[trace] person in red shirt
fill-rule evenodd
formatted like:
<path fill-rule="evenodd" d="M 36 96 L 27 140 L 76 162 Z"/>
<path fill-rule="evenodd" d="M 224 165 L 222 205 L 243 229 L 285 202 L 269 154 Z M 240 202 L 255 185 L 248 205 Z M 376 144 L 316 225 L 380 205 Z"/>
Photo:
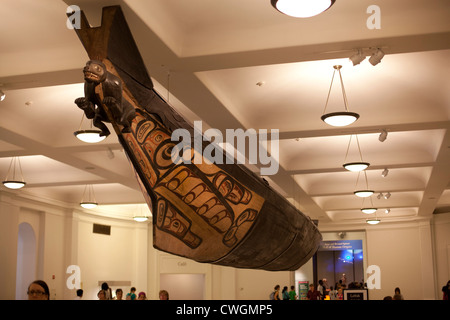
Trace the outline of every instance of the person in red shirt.
<path fill-rule="evenodd" d="M 307 299 L 310 300 L 320 300 L 320 292 L 315 289 L 314 284 L 310 284 L 309 286 L 309 290 L 307 294 Z"/>

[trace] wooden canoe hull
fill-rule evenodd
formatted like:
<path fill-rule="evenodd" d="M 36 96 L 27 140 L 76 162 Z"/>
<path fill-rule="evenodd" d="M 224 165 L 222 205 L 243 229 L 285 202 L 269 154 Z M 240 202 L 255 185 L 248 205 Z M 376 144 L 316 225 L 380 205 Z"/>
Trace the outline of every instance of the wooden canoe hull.
<path fill-rule="evenodd" d="M 76 31 L 90 58 L 102 61 L 106 66 L 108 71 L 122 80 L 123 98 L 134 107 L 136 115 L 132 121 L 130 132 L 123 132 L 123 127 L 113 117 L 105 104 L 98 106 L 104 109 L 134 169 L 144 195 L 153 215 L 153 245 L 157 249 L 197 261 L 241 268 L 261 269 L 275 271 L 297 269 L 312 257 L 318 248 L 322 237 L 313 221 L 271 188 L 265 181 L 242 165 L 209 163 L 200 150 L 190 149 L 191 155 L 202 159 L 201 163 L 175 163 L 170 155 L 177 142 L 171 140 L 172 132 L 178 128 L 187 129 L 194 138 L 194 129 L 154 91 L 152 83 L 119 5 L 103 8 L 102 26 L 95 28 L 90 28 L 83 13 L 81 28 Z M 100 102 L 104 98 L 101 85 L 96 90 Z M 203 149 L 209 144 L 203 142 Z"/>

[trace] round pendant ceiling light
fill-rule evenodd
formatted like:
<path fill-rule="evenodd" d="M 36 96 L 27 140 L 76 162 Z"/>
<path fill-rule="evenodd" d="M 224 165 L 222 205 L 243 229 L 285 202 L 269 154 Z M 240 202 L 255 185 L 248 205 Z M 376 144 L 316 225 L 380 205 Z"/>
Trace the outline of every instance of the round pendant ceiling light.
<path fill-rule="evenodd" d="M 15 181 L 7 180 L 2 182 L 4 186 L 10 189 L 19 189 L 25 186 L 26 184 L 25 182 L 21 181 Z"/>
<path fill-rule="evenodd" d="M 370 163 L 366 162 L 350 162 L 352 163 L 347 163 L 343 165 L 344 168 L 349 171 L 355 172 L 362 171 L 366 169 L 370 166 Z"/>
<path fill-rule="evenodd" d="M 353 123 L 360 118 L 359 114 L 349 111 L 348 107 L 348 103 L 343 83 L 342 76 L 340 70 L 343 67 L 340 65 L 335 65 L 331 82 L 323 114 L 321 117 L 322 121 L 332 126 L 340 127 L 347 126 Z M 345 111 L 325 113 L 330 99 L 330 95 L 336 71 L 337 70 L 339 74 L 344 103 Z"/>
<path fill-rule="evenodd" d="M 336 112 L 325 114 L 321 116 L 322 121 L 332 126 L 340 127 L 345 126 L 347 126 L 353 123 L 357 120 L 359 119 L 359 114 L 352 112 L 346 112 L 342 111 L 344 112 Z"/>
<path fill-rule="evenodd" d="M 81 201 L 80 206 L 86 209 L 92 209 L 96 207 L 97 207 L 98 203 L 96 202 L 82 202 Z"/>
<path fill-rule="evenodd" d="M 5 180 L 3 181 L 2 182 L 4 186 L 10 189 L 18 189 L 23 188 L 26 184 L 23 177 L 22 169 L 19 157 L 13 157 L 10 164 Z M 17 179 L 20 178 L 20 180 Z"/>
<path fill-rule="evenodd" d="M 376 219 L 376 218 L 374 219 L 367 219 L 366 222 L 368 224 L 375 225 L 379 223 L 380 223 L 380 219 Z"/>
<path fill-rule="evenodd" d="M 368 181 L 367 177 L 367 173 L 365 170 L 363 173 L 364 175 L 366 184 L 365 189 L 361 189 L 354 191 L 354 194 L 359 197 L 364 198 L 366 198 L 372 196 L 374 193 L 374 191 L 369 189 Z M 356 183 L 355 189 L 357 188 L 360 175 L 361 175 L 361 172 L 358 172 L 358 177 Z M 373 207 L 373 204 L 372 205 Z"/>
<path fill-rule="evenodd" d="M 370 196 L 375 192 L 372 190 L 357 190 L 359 191 L 355 191 L 354 194 L 359 197 L 365 198 Z"/>
<path fill-rule="evenodd" d="M 377 208 L 362 208 L 361 211 L 366 214 L 372 214 L 376 212 L 377 210 Z"/>
<path fill-rule="evenodd" d="M 272 6 L 280 12 L 287 15 L 298 18 L 306 18 L 310 17 L 315 16 L 325 11 L 331 7 L 335 2 L 335 0 L 271 0 Z"/>
<path fill-rule="evenodd" d="M 94 190 L 92 185 L 86 185 L 84 189 L 84 190 L 81 202 L 80 201 L 80 206 L 86 209 L 92 209 L 96 207 L 97 207 L 98 204 L 95 198 Z"/>
<path fill-rule="evenodd" d="M 361 161 L 347 162 L 347 160 L 353 136 L 351 134 L 347 148 L 343 166 L 346 170 L 354 172 L 358 172 L 363 171 L 369 167 L 370 163 L 363 161 L 362 153 L 359 141 L 358 135 L 355 135 L 355 138 L 359 155 L 359 160 Z"/>
<path fill-rule="evenodd" d="M 80 140 L 87 143 L 97 143 L 103 141 L 106 137 L 107 136 L 102 136 L 100 135 L 101 131 L 99 130 L 79 130 L 74 132 L 74 135 Z"/>
<path fill-rule="evenodd" d="M 90 124 L 89 129 L 82 129 L 83 122 L 85 118 L 85 114 L 83 112 L 81 121 L 78 130 L 74 132 L 74 135 L 80 140 L 87 143 L 97 143 L 102 141 L 108 136 L 104 135 L 101 135 L 102 131 L 98 129 L 94 129 L 93 126 L 93 119 L 90 119 Z"/>
<path fill-rule="evenodd" d="M 146 216 L 134 216 L 133 219 L 138 222 L 144 222 L 148 220 L 148 217 Z"/>

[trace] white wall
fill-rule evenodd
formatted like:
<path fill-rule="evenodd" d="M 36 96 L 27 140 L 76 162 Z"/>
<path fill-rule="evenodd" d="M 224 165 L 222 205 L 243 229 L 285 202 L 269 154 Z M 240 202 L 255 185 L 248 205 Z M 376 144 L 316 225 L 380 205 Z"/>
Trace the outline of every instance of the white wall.
<path fill-rule="evenodd" d="M 36 279 L 37 263 L 37 242 L 35 232 L 29 223 L 20 223 L 19 227 L 17 255 L 16 282 L 16 300 L 27 300 L 27 290 L 30 283 Z"/>
<path fill-rule="evenodd" d="M 440 232 L 439 234 L 433 233 L 433 219 L 419 219 L 415 221 L 392 223 L 386 223 L 373 226 L 340 226 L 335 232 L 364 228 L 366 236 L 365 249 L 365 268 L 373 264 L 380 268 L 381 289 L 369 290 L 369 299 L 374 300 L 380 300 L 389 295 L 392 296 L 396 287 L 400 288 L 406 300 L 423 300 L 440 298 L 436 294 L 436 277 L 437 273 L 435 261 L 434 248 L 437 241 L 441 243 L 449 243 L 450 233 Z M 326 231 L 330 232 L 334 230 L 330 226 Z M 440 239 L 433 239 L 433 234 Z"/>
<path fill-rule="evenodd" d="M 280 285 L 280 293 L 284 286 L 291 287 L 289 286 L 294 285 L 294 277 L 293 272 L 286 271 L 272 272 L 261 270 L 238 269 L 236 277 L 236 300 L 268 300 L 270 294 L 276 285 Z"/>
<path fill-rule="evenodd" d="M 371 290 L 370 295 L 371 299 L 378 300 L 388 295 L 393 296 L 395 287 L 399 287 L 405 299 L 423 299 L 422 293 L 424 288 L 421 278 L 421 268 L 420 245 L 419 232 L 418 228 L 404 227 L 367 230 L 367 234 L 369 265 L 376 265 L 380 267 L 381 273 L 381 290 Z"/>
<path fill-rule="evenodd" d="M 0 291 L 0 299 L 15 300 L 16 276 L 17 250 L 17 241 L 19 220 L 18 218 L 20 209 L 9 196 L 0 193 L 0 245 L 0 281 L 2 288 Z"/>
<path fill-rule="evenodd" d="M 239 269 L 199 263 L 155 250 L 152 246 L 152 235 L 151 224 L 141 224 L 131 220 L 115 219 L 92 215 L 66 207 L 25 198 L 0 191 L 0 259 L 2 263 L 0 273 L 1 292 L 0 299 L 15 299 L 18 229 L 19 223 L 26 222 L 33 227 L 37 242 L 37 277 L 47 282 L 51 289 L 51 297 L 55 299 L 74 299 L 76 290 L 67 290 L 66 281 L 69 276 L 66 272 L 68 265 L 80 265 L 82 286 L 85 291 L 85 299 L 96 299 L 96 294 L 99 289 L 98 281 L 128 281 L 140 291 L 146 291 L 150 299 L 157 299 L 160 288 L 160 274 L 203 274 L 205 281 L 205 299 L 221 300 L 256 299 L 267 300 L 269 293 L 276 284 L 289 286 L 295 283 L 294 272 L 271 272 L 256 270 Z M 356 231 L 365 233 L 366 265 L 378 265 L 381 269 L 381 289 L 370 291 L 370 299 L 381 299 L 386 295 L 392 295 L 395 287 L 400 287 L 406 299 L 442 299 L 440 290 L 450 277 L 450 213 L 435 215 L 429 220 L 424 219 L 412 222 L 382 224 L 375 226 L 340 226 L 338 231 L 335 227 L 319 226 L 322 232 Z M 111 225 L 111 236 L 92 234 L 93 222 Z M 312 273 L 307 263 L 296 275 L 308 276 Z M 125 293 L 129 287 L 123 287 Z"/>
<path fill-rule="evenodd" d="M 441 289 L 450 279 L 450 213 L 443 214 L 438 214 L 433 217 L 433 225 L 432 223 L 433 231 L 434 253 L 434 257 L 436 272 L 436 295 L 438 299 L 442 299 L 442 293 Z"/>
<path fill-rule="evenodd" d="M 3 263 L 0 268 L 0 282 L 2 286 L 0 293 L 0 299 L 14 300 L 16 296 L 16 276 L 19 223 L 27 223 L 32 227 L 36 237 L 36 271 L 32 278 L 44 280 L 50 287 L 50 299 L 72 299 L 76 296 L 75 289 L 71 290 L 67 288 L 66 282 L 71 274 L 66 273 L 69 265 L 78 265 L 81 269 L 81 283 L 85 299 L 97 299 L 96 295 L 99 289 L 98 282 L 102 280 L 123 281 L 128 280 L 141 291 L 146 291 L 148 280 L 147 259 L 148 249 L 147 234 L 148 225 L 135 222 L 133 220 L 115 219 L 94 216 L 81 211 L 68 208 L 61 204 L 40 202 L 35 199 L 0 191 L 0 240 L 2 244 L 0 248 L 0 259 Z M 111 236 L 92 234 L 93 222 L 111 225 Z M 124 287 L 124 292 L 128 291 L 130 287 Z"/>
<path fill-rule="evenodd" d="M 132 285 L 136 288 L 138 293 L 141 291 L 148 293 L 147 282 L 147 223 L 142 224 L 132 221 L 117 221 L 112 219 L 93 217 L 88 215 L 78 214 L 78 243 L 77 260 L 75 264 L 79 266 L 81 271 L 82 287 L 84 291 L 84 299 L 97 299 L 97 294 L 100 289 L 98 284 L 100 280 L 111 284 L 113 281 L 130 282 L 130 286 L 120 286 L 126 295 Z M 93 223 L 111 225 L 111 235 L 106 235 L 93 233 Z M 117 288 L 111 285 L 114 292 Z"/>

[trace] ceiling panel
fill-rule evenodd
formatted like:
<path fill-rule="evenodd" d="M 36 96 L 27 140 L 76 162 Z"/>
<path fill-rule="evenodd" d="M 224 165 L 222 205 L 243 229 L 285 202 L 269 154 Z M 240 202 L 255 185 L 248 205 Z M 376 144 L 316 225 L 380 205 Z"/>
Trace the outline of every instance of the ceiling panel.
<path fill-rule="evenodd" d="M 6 93 L 6 99 L 0 103 L 0 174 L 5 176 L 12 156 L 20 156 L 27 186 L 15 193 L 78 205 L 85 184 L 93 182 L 98 201 L 105 206 L 97 214 L 128 218 L 126 212 L 145 201 L 124 152 L 114 132 L 102 143 L 90 145 L 77 140 L 72 133 L 80 127 L 82 113 L 73 100 L 83 95 L 82 70 L 88 57 L 75 32 L 66 28 L 66 10 L 68 5 L 79 5 L 93 25 L 99 25 L 103 6 L 117 4 L 121 6 L 157 91 L 190 122 L 201 119 L 204 128 L 233 129 L 279 129 L 279 154 L 272 155 L 280 162 L 279 172 L 265 178 L 273 188 L 312 218 L 320 220 L 320 224 L 362 223 L 366 219 L 359 210 L 363 202 L 351 193 L 365 182 L 365 178 L 342 168 L 343 162 L 359 160 L 357 135 L 363 159 L 372 164 L 367 171 L 368 185 L 378 193 L 371 197 L 374 205 L 392 210 L 386 216 L 380 209 L 377 215 L 390 222 L 429 218 L 436 212 L 450 210 L 450 132 L 450 42 L 450 2 L 443 0 L 424 1 L 420 0 L 377 1 L 382 17 L 381 30 L 367 29 L 367 7 L 374 4 L 372 0 L 341 0 L 325 13 L 309 19 L 297 19 L 285 16 L 274 10 L 269 1 L 251 0 L 176 0 L 154 1 L 128 0 L 84 0 L 62 1 L 3 0 L 0 15 L 0 36 L 3 40 L 0 50 L 0 89 Z M 336 63 L 342 66 L 341 73 L 349 109 L 360 114 L 360 119 L 350 127 L 332 128 L 321 120 Z M 375 47 L 381 47 L 386 54 L 380 64 L 373 66 L 366 60 L 354 67 L 348 58 L 360 48 L 368 57 Z M 344 110 L 343 97 L 338 75 L 335 75 L 326 112 Z M 383 143 L 377 138 L 384 128 L 389 134 Z M 389 199 L 376 199 L 379 192 L 392 194 Z M 385 168 L 390 169 L 387 178 L 380 177 Z M 257 175 L 261 164 L 250 166 Z M 10 192 L 1 186 L 0 192 Z"/>

